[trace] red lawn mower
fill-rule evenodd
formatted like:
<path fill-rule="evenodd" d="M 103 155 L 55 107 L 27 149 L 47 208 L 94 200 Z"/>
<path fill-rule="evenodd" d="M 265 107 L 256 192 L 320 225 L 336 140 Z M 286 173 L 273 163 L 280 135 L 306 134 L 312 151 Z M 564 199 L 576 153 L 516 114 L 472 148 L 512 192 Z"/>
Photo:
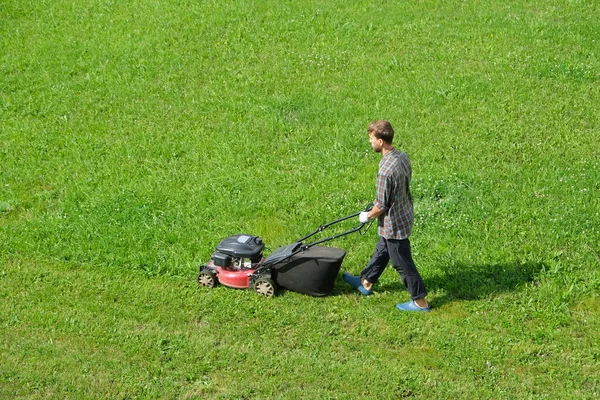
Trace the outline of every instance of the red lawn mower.
<path fill-rule="evenodd" d="M 321 246 L 319 244 L 359 231 L 368 225 L 362 234 L 366 233 L 373 221 L 367 224 L 361 224 L 341 233 L 307 244 L 303 242 L 333 225 L 360 215 L 358 212 L 320 226 L 317 230 L 290 244 L 276 249 L 267 258 L 263 257 L 264 243 L 260 237 L 244 234 L 239 234 L 225 238 L 219 243 L 208 264 L 200 266 L 197 282 L 201 286 L 212 288 L 219 283 L 225 286 L 241 289 L 249 288 L 264 296 L 271 297 L 275 295 L 279 286 L 301 293 L 316 296 L 325 296 L 331 293 L 336 278 L 346 253 L 343 249 Z M 371 203 L 364 211 L 372 209 Z"/>

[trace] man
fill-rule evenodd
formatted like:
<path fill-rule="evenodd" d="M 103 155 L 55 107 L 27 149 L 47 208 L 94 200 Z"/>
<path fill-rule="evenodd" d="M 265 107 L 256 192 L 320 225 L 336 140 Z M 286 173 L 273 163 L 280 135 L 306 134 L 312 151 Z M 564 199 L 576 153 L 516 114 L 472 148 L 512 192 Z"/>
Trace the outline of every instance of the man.
<path fill-rule="evenodd" d="M 409 237 L 414 221 L 414 214 L 410 186 L 412 168 L 407 154 L 394 148 L 393 143 L 394 131 L 392 125 L 388 121 L 380 120 L 371 123 L 368 127 L 369 140 L 374 151 L 382 154 L 376 184 L 376 198 L 372 209 L 359 215 L 360 223 L 366 223 L 371 219 L 378 218 L 378 233 L 380 237 L 375 249 L 373 256 L 359 277 L 345 272 L 343 276 L 344 281 L 360 291 L 364 295 L 372 295 L 372 287 L 378 280 L 390 260 L 393 266 L 398 272 L 411 297 L 409 302 L 395 305 L 400 311 L 429 311 L 430 308 L 426 299 L 427 293 L 425 286 L 412 258 Z"/>

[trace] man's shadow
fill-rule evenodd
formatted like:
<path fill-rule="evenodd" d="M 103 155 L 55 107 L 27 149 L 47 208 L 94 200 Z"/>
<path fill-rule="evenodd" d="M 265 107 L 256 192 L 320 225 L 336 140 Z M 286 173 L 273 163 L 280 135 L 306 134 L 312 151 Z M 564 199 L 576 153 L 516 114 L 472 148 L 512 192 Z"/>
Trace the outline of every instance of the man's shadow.
<path fill-rule="evenodd" d="M 463 300 L 480 300 L 498 294 L 517 291 L 528 284 L 533 283 L 537 274 L 545 268 L 544 263 L 528 262 L 519 262 L 515 263 L 481 264 L 471 265 L 460 263 L 443 268 L 441 272 L 432 276 L 424 276 L 424 282 L 429 294 L 439 291 L 441 295 L 431 296 L 431 302 L 433 306 L 438 307 L 451 302 Z M 376 286 L 375 290 L 382 291 L 386 290 L 393 291 L 401 291 L 406 289 L 399 278 L 396 282 Z"/>

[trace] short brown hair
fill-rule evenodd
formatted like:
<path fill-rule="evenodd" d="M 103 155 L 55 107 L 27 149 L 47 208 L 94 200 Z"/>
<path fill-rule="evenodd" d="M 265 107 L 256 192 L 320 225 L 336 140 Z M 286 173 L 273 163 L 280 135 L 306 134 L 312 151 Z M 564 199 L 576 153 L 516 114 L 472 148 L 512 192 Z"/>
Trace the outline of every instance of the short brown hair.
<path fill-rule="evenodd" d="M 393 142 L 394 134 L 394 130 L 390 122 L 386 120 L 378 120 L 370 123 L 368 127 L 368 134 L 372 133 L 376 138 L 381 139 L 385 142 L 390 144 Z"/>

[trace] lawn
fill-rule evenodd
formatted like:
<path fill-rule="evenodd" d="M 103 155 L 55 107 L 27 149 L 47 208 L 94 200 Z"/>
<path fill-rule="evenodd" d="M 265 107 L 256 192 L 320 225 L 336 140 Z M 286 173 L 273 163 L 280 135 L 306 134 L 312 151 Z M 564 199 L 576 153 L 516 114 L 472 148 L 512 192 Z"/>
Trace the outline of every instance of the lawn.
<path fill-rule="evenodd" d="M 213 1 L 7 0 L 0 4 L 0 297 L 0 398 L 211 398 L 218 399 L 470 398 L 592 399 L 600 396 L 600 5 L 592 0 L 472 2 L 315 1 Z M 428 288 L 431 314 L 401 315 L 393 305 L 409 298 L 392 267 L 385 272 L 371 297 L 361 297 L 338 279 L 331 297 L 316 298 L 284 290 L 271 300 L 245 290 L 197 287 L 198 266 L 208 260 L 221 238 L 240 233 L 260 235 L 270 251 L 315 230 L 321 224 L 361 210 L 373 197 L 379 155 L 371 152 L 365 127 L 374 119 L 390 119 L 396 130 L 395 145 L 411 156 L 416 223 L 412 238 L 413 255 Z M 327 243 L 348 251 L 342 269 L 358 274 L 370 256 L 378 236 L 374 229 Z"/>

